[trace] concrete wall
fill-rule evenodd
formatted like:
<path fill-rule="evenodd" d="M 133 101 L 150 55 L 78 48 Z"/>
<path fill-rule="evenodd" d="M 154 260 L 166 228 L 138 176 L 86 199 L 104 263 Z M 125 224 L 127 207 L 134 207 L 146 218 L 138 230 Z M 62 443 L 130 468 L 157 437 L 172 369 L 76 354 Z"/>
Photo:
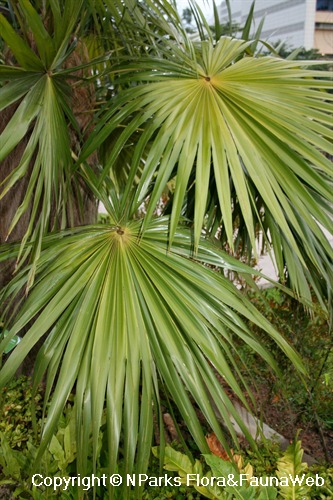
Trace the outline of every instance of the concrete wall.
<path fill-rule="evenodd" d="M 333 55 L 333 12 L 321 11 L 317 11 L 315 17 L 315 24 L 314 43 L 314 47 L 318 49 L 320 53 L 325 54 Z"/>
<path fill-rule="evenodd" d="M 281 40 L 285 41 L 293 48 L 303 46 L 307 49 L 315 48 L 316 0 L 256 0 L 255 13 L 255 25 L 257 26 L 262 18 L 265 17 L 265 21 L 262 33 L 262 37 L 272 43 Z M 231 0 L 231 7 L 234 21 L 240 23 L 244 23 L 251 6 L 253 0 Z M 224 22 L 227 20 L 227 11 L 225 1 L 223 0 L 219 8 L 220 13 Z M 323 36 L 327 42 L 328 37 L 327 34 Z M 321 39 L 321 33 L 318 37 L 318 44 Z M 324 47 L 326 51 L 327 43 Z"/>

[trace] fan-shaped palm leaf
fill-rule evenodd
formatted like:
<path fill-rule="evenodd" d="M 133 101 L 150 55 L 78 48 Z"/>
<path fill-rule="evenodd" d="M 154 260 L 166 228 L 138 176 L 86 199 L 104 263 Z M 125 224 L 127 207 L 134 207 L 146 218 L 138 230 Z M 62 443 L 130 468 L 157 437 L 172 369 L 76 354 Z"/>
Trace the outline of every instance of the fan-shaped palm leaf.
<path fill-rule="evenodd" d="M 0 77 L 1 87 L 0 110 L 7 110 L 4 114 L 5 127 L 0 137 L 0 162 L 4 161 L 13 151 L 14 167 L 3 183 L 0 195 L 1 199 L 12 190 L 20 179 L 24 178 L 28 179 L 26 192 L 8 228 L 7 238 L 25 213 L 29 212 L 29 223 L 22 235 L 22 252 L 26 243 L 30 238 L 36 242 L 32 251 L 34 259 L 38 259 L 42 235 L 53 228 L 68 225 L 72 219 L 71 206 L 73 197 L 72 188 L 78 192 L 79 180 L 73 188 L 74 173 L 72 151 L 79 152 L 71 139 L 70 123 L 72 134 L 79 144 L 82 128 L 78 124 L 78 118 L 68 104 L 68 97 L 73 93 L 69 83 L 70 76 L 63 65 L 71 57 L 76 46 L 72 42 L 72 30 L 78 19 L 83 1 L 67 1 L 62 13 L 51 1 L 51 14 L 48 20 L 55 30 L 48 32 L 42 18 L 29 1 L 20 0 L 14 6 L 21 14 L 16 16 L 22 23 L 21 27 L 23 34 L 13 28 L 4 16 L 0 15 L 1 36 L 9 48 L 6 59 L 7 65 L 0 65 Z M 26 145 L 22 155 L 15 155 L 15 147 L 22 142 Z M 35 269 L 31 268 L 31 279 Z"/>
<path fill-rule="evenodd" d="M 44 340 L 36 361 L 34 381 L 36 387 L 46 372 L 47 413 L 40 455 L 52 436 L 60 414 L 71 392 L 75 391 L 80 473 L 86 472 L 89 440 L 91 434 L 95 465 L 98 457 L 99 431 L 106 420 L 110 474 L 120 462 L 125 472 L 146 470 L 151 442 L 154 412 L 161 422 L 159 395 L 161 386 L 176 404 L 201 451 L 207 446 L 196 412 L 198 406 L 220 440 L 225 440 L 212 405 L 212 398 L 230 434 L 235 438 L 230 413 L 248 434 L 214 373 L 215 369 L 246 405 L 242 389 L 248 390 L 233 357 L 235 334 L 277 369 L 271 356 L 241 318 L 246 318 L 263 328 L 301 371 L 302 366 L 296 354 L 242 294 L 222 275 L 201 264 L 211 264 L 222 269 L 228 266 L 249 278 L 252 271 L 223 253 L 201 238 L 202 226 L 213 219 L 212 212 L 220 213 L 226 240 L 233 245 L 235 212 L 241 213 L 248 238 L 255 248 L 255 224 L 260 223 L 273 242 L 281 275 L 287 260 L 289 276 L 297 292 L 304 294 L 308 281 L 319 291 L 321 278 L 330 281 L 330 247 L 318 224 L 330 228 L 331 165 L 322 154 L 330 145 L 329 95 L 324 91 L 329 84 L 325 73 L 302 69 L 302 64 L 271 58 L 246 57 L 251 43 L 223 37 L 215 47 L 210 41 L 192 45 L 178 25 L 174 10 L 166 1 L 46 2 L 52 21 L 48 32 L 28 0 L 16 0 L 36 43 L 34 49 L 0 16 L 1 33 L 21 67 L 0 66 L 3 85 L 0 98 L 1 110 L 16 102 L 18 108 L 1 136 L 1 160 L 27 135 L 29 142 L 11 177 L 6 180 L 3 194 L 15 188 L 16 180 L 27 174 L 30 162 L 34 163 L 29 189 L 12 227 L 31 202 L 33 216 L 24 241 L 28 253 L 33 248 L 33 263 L 17 271 L 15 278 L 1 293 L 0 299 L 7 304 L 8 334 L 0 343 L 1 353 L 16 334 L 29 329 L 0 371 L 1 385 L 6 383 L 39 340 Z M 76 70 L 86 65 L 64 68 L 73 48 L 71 37 L 92 21 L 100 40 L 115 23 L 120 39 L 114 43 L 117 67 L 109 66 L 106 57 L 97 58 L 100 83 L 108 82 L 100 95 L 112 97 L 97 116 L 98 122 L 75 166 L 83 139 L 74 111 L 68 106 L 69 78 L 76 79 Z M 64 226 L 65 206 L 78 167 L 93 194 L 104 202 L 114 223 L 113 227 L 89 227 L 43 237 L 48 227 L 53 196 Z M 168 180 L 177 175 L 170 219 L 152 220 L 153 213 Z M 108 139 L 111 148 L 105 147 L 105 165 L 91 169 L 84 161 Z M 194 250 L 191 231 L 178 225 L 184 207 L 193 199 Z M 30 284 L 36 271 L 36 280 L 24 304 L 13 312 L 11 299 Z M 21 247 L 7 246 L 0 252 L 0 261 L 19 256 Z M 151 197 L 144 221 L 134 222 L 139 205 Z M 72 151 L 68 124 L 78 133 L 79 147 Z M 130 46 L 121 60 L 118 48 L 128 35 Z M 125 157 L 127 166 L 119 176 L 118 165 Z M 162 13 L 154 32 L 152 19 Z M 175 20 L 170 27 L 164 13 Z M 133 155 L 122 154 L 130 146 Z M 137 54 L 147 54 L 139 61 Z M 108 49 L 114 42 L 107 39 Z"/>
<path fill-rule="evenodd" d="M 192 243 L 191 231 L 180 227 L 175 234 L 173 250 L 170 254 L 167 249 L 168 219 L 156 219 L 147 229 L 143 238 L 139 240 L 140 222 L 132 222 L 120 227 L 88 227 L 74 232 L 45 238 L 37 268 L 36 281 L 7 336 L 0 345 L 1 349 L 32 320 L 33 323 L 0 372 L 1 385 L 6 384 L 31 348 L 43 337 L 44 341 L 37 358 L 34 377 L 36 386 L 47 371 L 46 399 L 51 398 L 44 431 L 41 451 L 51 437 L 60 414 L 71 392 L 75 386 L 78 430 L 79 456 L 87 457 L 88 437 L 92 429 L 95 462 L 97 458 L 99 432 L 106 400 L 110 471 L 115 470 L 121 441 L 125 471 L 131 471 L 136 457 L 138 471 L 146 470 L 153 429 L 153 411 L 159 411 L 159 387 L 161 383 L 166 387 L 201 450 L 206 450 L 206 442 L 193 405 L 192 399 L 221 440 L 226 441 L 212 407 L 212 399 L 234 439 L 234 431 L 230 421 L 230 413 L 245 428 L 224 390 L 215 377 L 213 366 L 247 406 L 242 390 L 233 373 L 234 368 L 232 334 L 237 335 L 276 369 L 274 360 L 262 344 L 246 326 L 241 316 L 253 321 L 270 335 L 301 370 L 301 364 L 297 356 L 284 340 L 257 311 L 246 298 L 224 276 L 190 259 Z M 198 248 L 198 259 L 214 266 L 229 267 L 245 274 L 253 271 L 204 241 Z M 25 285 L 29 270 L 22 270 L 2 295 L 2 299 L 7 299 Z M 1 258 L 13 256 L 8 249 Z M 83 457 L 80 466 L 84 473 L 85 461 Z"/>
<path fill-rule="evenodd" d="M 318 260 L 312 249 L 319 244 L 324 248 L 327 255 L 332 251 L 318 224 L 331 230 L 330 205 L 326 202 L 332 199 L 332 164 L 322 153 L 331 149 L 331 95 L 325 91 L 331 84 L 328 79 L 329 73 L 306 69 L 311 63 L 285 61 L 271 57 L 246 57 L 246 50 L 250 43 L 225 37 L 214 46 L 209 42 L 202 42 L 198 49 L 185 53 L 178 49 L 166 60 L 140 61 L 144 70 L 135 72 L 133 78 L 136 82 L 140 77 L 145 83 L 123 94 L 117 104 L 122 110 L 109 109 L 110 124 L 100 123 L 101 132 L 87 145 L 87 153 L 111 130 L 136 111 L 132 124 L 127 126 L 126 135 L 144 125 L 145 131 L 138 143 L 132 166 L 134 173 L 139 157 L 149 140 L 153 139 L 132 207 L 133 214 L 147 195 L 147 188 L 154 183 L 143 231 L 166 184 L 176 167 L 177 173 L 170 228 L 170 244 L 173 238 L 182 209 L 191 173 L 195 170 L 194 242 L 197 247 L 207 208 L 207 200 L 210 175 L 214 175 L 223 225 L 229 245 L 233 246 L 234 230 L 232 220 L 230 178 L 232 182 L 252 246 L 255 249 L 255 231 L 253 213 L 256 209 L 250 183 L 255 186 L 270 216 L 283 235 L 290 250 L 306 268 L 304 250 L 307 262 L 324 276 L 328 261 Z M 116 159 L 116 151 L 106 166 L 106 171 Z M 118 143 L 120 148 L 124 138 L 120 137 Z M 288 266 L 293 264 L 288 258 Z"/>

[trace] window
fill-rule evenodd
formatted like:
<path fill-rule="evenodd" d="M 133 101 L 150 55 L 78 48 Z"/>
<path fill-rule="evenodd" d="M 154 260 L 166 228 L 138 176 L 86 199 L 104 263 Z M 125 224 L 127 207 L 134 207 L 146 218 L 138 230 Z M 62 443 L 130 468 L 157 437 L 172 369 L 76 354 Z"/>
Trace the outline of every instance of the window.
<path fill-rule="evenodd" d="M 316 9 L 318 11 L 333 11 L 333 0 L 317 0 Z"/>
<path fill-rule="evenodd" d="M 333 23 L 317 23 L 316 21 L 315 26 L 316 29 L 325 30 L 333 31 Z"/>

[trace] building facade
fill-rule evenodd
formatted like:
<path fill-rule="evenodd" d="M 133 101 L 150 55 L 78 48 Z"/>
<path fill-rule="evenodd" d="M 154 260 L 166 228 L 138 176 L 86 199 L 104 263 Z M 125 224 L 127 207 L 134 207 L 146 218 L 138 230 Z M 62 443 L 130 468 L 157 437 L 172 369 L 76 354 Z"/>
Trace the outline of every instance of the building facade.
<path fill-rule="evenodd" d="M 264 16 L 265 20 L 261 37 L 271 43 L 279 41 L 285 41 L 291 48 L 302 47 L 308 50 L 315 48 L 323 55 L 333 56 L 333 0 L 256 0 L 255 4 L 254 19 L 256 27 Z M 233 21 L 242 26 L 247 18 L 253 0 L 230 0 Z M 220 18 L 223 24 L 228 21 L 228 12 L 225 0 L 223 0 L 219 8 Z"/>

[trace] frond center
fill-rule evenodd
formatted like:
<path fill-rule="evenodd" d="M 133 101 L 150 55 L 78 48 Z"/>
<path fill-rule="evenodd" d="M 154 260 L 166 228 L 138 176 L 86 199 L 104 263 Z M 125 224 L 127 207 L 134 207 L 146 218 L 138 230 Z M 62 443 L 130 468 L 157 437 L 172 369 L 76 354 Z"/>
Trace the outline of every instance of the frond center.
<path fill-rule="evenodd" d="M 133 238 L 132 232 L 130 231 L 128 227 L 124 226 L 117 226 L 113 232 L 112 230 L 113 237 L 113 241 L 117 242 L 122 247 L 127 246 Z"/>

